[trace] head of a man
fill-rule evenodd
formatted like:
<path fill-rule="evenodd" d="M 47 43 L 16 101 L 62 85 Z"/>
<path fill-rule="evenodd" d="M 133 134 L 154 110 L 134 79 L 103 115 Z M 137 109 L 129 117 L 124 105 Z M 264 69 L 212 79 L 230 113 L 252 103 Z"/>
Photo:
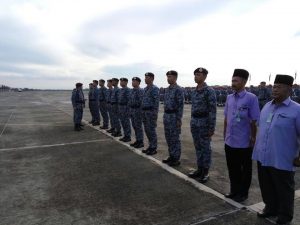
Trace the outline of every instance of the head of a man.
<path fill-rule="evenodd" d="M 99 85 L 100 87 L 104 87 L 105 85 L 105 80 L 101 79 L 99 81 Z"/>
<path fill-rule="evenodd" d="M 133 77 L 132 80 L 132 84 L 133 88 L 138 88 L 140 85 L 141 79 L 138 77 Z"/>
<path fill-rule="evenodd" d="M 145 83 L 148 85 L 152 85 L 154 80 L 154 76 L 155 76 L 152 72 L 148 72 L 146 73 L 145 74 Z"/>
<path fill-rule="evenodd" d="M 249 76 L 249 72 L 247 70 L 241 69 L 235 69 L 232 78 L 232 85 L 231 85 L 233 90 L 237 92 L 244 90 L 245 87 Z"/>
<path fill-rule="evenodd" d="M 204 83 L 205 79 L 206 80 L 208 72 L 205 68 L 200 67 L 194 70 L 194 79 L 195 83 L 200 84 Z"/>
<path fill-rule="evenodd" d="M 281 102 L 285 100 L 285 99 L 289 97 L 292 91 L 292 87 L 294 80 L 293 76 L 285 75 L 278 74 L 276 76 L 272 90 L 272 97 L 275 101 L 276 102 Z"/>
<path fill-rule="evenodd" d="M 119 82 L 119 79 L 117 78 L 112 78 L 112 86 L 117 87 Z"/>
<path fill-rule="evenodd" d="M 172 85 L 176 84 L 178 75 L 177 71 L 173 70 L 171 70 L 166 73 L 167 79 L 168 84 Z"/>
<path fill-rule="evenodd" d="M 126 78 L 120 78 L 120 86 L 123 87 L 127 87 L 128 81 L 128 79 Z"/>

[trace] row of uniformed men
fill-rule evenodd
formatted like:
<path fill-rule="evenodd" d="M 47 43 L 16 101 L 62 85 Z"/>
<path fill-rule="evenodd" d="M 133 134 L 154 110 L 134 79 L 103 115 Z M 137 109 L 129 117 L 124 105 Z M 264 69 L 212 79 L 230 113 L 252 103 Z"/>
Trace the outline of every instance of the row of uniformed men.
<path fill-rule="evenodd" d="M 293 77 L 286 75 L 277 75 L 274 84 L 272 96 L 273 100 L 267 103 L 260 114 L 258 99 L 255 95 L 244 90 L 249 74 L 245 69 L 235 69 L 232 78 L 232 88 L 235 92 L 227 97 L 224 113 L 224 137 L 226 158 L 230 182 L 230 192 L 224 196 L 240 202 L 247 199 L 252 177 L 252 158 L 258 161 L 258 176 L 263 200 L 266 206 L 263 212 L 257 215 L 261 217 L 278 216 L 277 224 L 285 224 L 290 222 L 293 217 L 294 189 L 294 178 L 295 170 L 294 165 L 299 165 L 299 144 L 297 140 L 300 136 L 300 106 L 289 98 Z M 190 126 L 196 152 L 198 169 L 188 175 L 203 183 L 207 181 L 209 177 L 208 173 L 211 163 L 211 138 L 214 133 L 216 124 L 216 98 L 214 90 L 205 83 L 208 72 L 205 68 L 197 68 L 194 72 L 194 77 L 197 87 L 192 93 L 192 105 Z M 180 165 L 181 146 L 179 137 L 181 132 L 181 122 L 183 111 L 183 90 L 176 84 L 177 71 L 168 71 L 167 76 L 169 85 L 164 98 L 164 130 L 170 156 L 162 161 L 172 166 Z M 158 88 L 153 85 L 154 73 L 145 73 L 145 80 L 147 87 L 137 95 L 133 95 L 135 89 L 139 90 L 140 80 L 133 78 L 133 90 L 128 94 L 141 105 L 130 113 L 137 140 L 132 146 L 139 147 L 138 140 L 142 141 L 142 127 L 140 122 L 141 137 L 137 135 L 138 131 L 133 123 L 134 119 L 140 116 L 144 125 L 145 132 L 149 140 L 149 147 L 142 151 L 149 155 L 156 154 L 157 144 L 156 125 L 158 109 Z M 115 87 L 111 90 L 111 98 L 106 104 L 117 108 L 108 112 L 111 118 L 113 131 L 117 130 L 114 134 L 120 134 L 115 120 L 119 115 L 124 131 L 124 136 L 123 140 L 128 141 L 128 137 L 121 118 L 125 114 L 122 108 L 124 103 L 115 97 L 114 90 L 118 91 L 118 84 L 117 79 L 113 79 L 111 84 Z M 127 85 L 126 79 L 121 79 L 121 89 L 126 89 Z M 260 129 L 256 140 L 256 124 L 259 119 Z M 125 106 L 132 108 L 130 97 Z M 105 123 L 101 128 L 107 128 Z M 138 81 L 136 85 L 134 80 Z"/>

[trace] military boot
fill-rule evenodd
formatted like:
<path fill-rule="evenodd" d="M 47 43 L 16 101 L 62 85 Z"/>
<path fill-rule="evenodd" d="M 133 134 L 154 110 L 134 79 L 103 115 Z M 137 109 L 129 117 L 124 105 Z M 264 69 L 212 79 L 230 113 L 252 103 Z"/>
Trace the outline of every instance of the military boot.
<path fill-rule="evenodd" d="M 206 183 L 209 179 L 209 168 L 203 168 L 203 171 L 201 177 L 199 178 L 199 182 L 202 183 Z"/>
<path fill-rule="evenodd" d="M 200 178 L 201 177 L 203 172 L 203 168 L 201 167 L 200 166 L 197 170 L 193 171 L 188 174 L 188 177 L 193 178 Z"/>

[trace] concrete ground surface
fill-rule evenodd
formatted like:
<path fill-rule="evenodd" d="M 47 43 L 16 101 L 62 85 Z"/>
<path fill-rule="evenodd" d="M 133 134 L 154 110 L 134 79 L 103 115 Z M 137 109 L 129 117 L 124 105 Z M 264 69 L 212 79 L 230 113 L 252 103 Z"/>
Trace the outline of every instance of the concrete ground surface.
<path fill-rule="evenodd" d="M 222 139 L 223 119 L 223 108 L 218 108 L 217 130 L 213 140 L 213 164 L 210 172 L 211 178 L 207 184 L 202 185 L 184 175 L 196 166 L 196 162 L 194 149 L 189 127 L 190 111 L 190 105 L 185 105 L 182 132 L 182 152 L 181 165 L 173 169 L 159 162 L 168 155 L 167 148 L 164 136 L 161 109 L 158 121 L 158 154 L 153 157 L 146 157 L 138 150 L 134 150 L 112 138 L 104 132 L 100 132 L 97 127 L 85 126 L 84 131 L 78 132 L 73 131 L 72 116 L 72 108 L 70 102 L 71 91 L 47 91 L 42 92 L 12 92 L 0 93 L 0 225 L 43 224 L 114 224 L 126 225 L 141 224 L 196 224 L 215 225 L 230 224 L 234 225 L 249 224 L 265 225 L 274 223 L 274 219 L 270 220 L 258 219 L 255 211 L 259 211 L 263 207 L 258 186 L 255 163 L 253 163 L 253 180 L 248 200 L 241 205 L 223 198 L 222 194 L 228 192 L 229 188 L 228 177 Z M 292 224 L 300 224 L 300 194 L 297 190 L 295 204 L 295 217 Z M 84 120 L 89 121 L 91 117 L 87 107 L 84 112 Z M 299 170 L 296 174 L 296 190 L 300 186 Z"/>

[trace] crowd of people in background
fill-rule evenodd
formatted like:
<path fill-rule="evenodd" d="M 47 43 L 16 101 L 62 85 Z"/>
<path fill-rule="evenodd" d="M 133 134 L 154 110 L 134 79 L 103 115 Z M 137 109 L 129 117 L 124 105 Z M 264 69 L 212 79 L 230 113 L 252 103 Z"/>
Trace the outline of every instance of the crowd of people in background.
<path fill-rule="evenodd" d="M 180 165 L 181 149 L 180 137 L 184 104 L 191 104 L 190 130 L 193 140 L 197 161 L 197 169 L 186 175 L 204 184 L 209 180 L 209 171 L 212 159 L 211 154 L 211 138 L 215 134 L 217 106 L 224 106 L 224 147 L 230 183 L 230 192 L 224 196 L 238 202 L 242 202 L 247 199 L 252 177 L 252 159 L 257 161 L 259 183 L 263 200 L 265 207 L 262 213 L 258 213 L 257 217 L 266 218 L 277 215 L 277 224 L 288 224 L 293 220 L 295 181 L 294 183 L 295 166 L 300 166 L 299 146 L 300 130 L 300 90 L 298 85 L 293 85 L 294 77 L 287 75 L 276 75 L 274 85 L 268 85 L 262 81 L 258 87 L 251 86 L 246 88 L 249 72 L 243 69 L 235 69 L 232 76 L 231 87 L 209 87 L 205 81 L 209 70 L 200 67 L 194 70 L 195 87 L 182 88 L 177 83 L 178 73 L 173 70 L 167 71 L 166 76 L 169 87 L 160 89 L 153 83 L 155 75 L 147 71 L 144 79 L 146 87 L 140 88 L 141 79 L 137 77 L 132 77 L 132 88 L 128 88 L 128 79 L 124 77 L 119 79 L 113 78 L 106 81 L 102 79 L 96 80 L 89 84 L 88 103 L 92 119 L 89 123 L 100 128 L 115 137 L 122 137 L 118 140 L 125 142 L 132 142 L 131 126 L 135 134 L 135 141 L 129 145 L 138 149 L 144 147 L 144 134 L 145 132 L 149 145 L 141 151 L 149 156 L 157 153 L 157 135 L 156 131 L 159 108 L 159 102 L 163 102 L 163 120 L 165 139 L 168 146 L 169 157 L 161 161 L 173 167 Z M 77 83 L 71 98 L 74 111 L 75 132 L 83 130 L 82 118 L 85 101 L 81 83 Z M 103 121 L 101 126 L 101 117 Z"/>

